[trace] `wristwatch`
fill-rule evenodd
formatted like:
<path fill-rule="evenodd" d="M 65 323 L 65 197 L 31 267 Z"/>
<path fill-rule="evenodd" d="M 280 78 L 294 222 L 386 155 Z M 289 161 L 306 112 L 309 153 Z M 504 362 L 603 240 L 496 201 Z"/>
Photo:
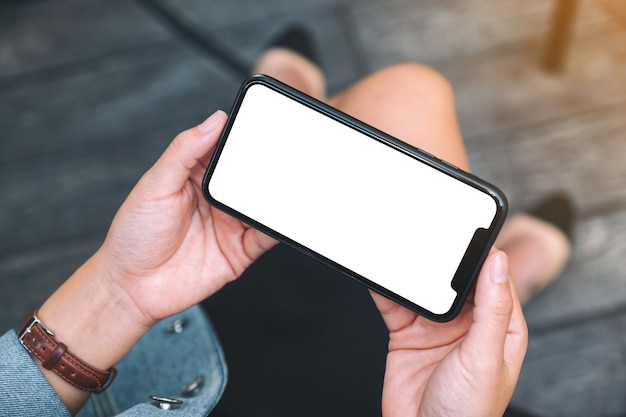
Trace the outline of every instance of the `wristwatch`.
<path fill-rule="evenodd" d="M 56 340 L 54 333 L 45 326 L 37 316 L 37 310 L 24 321 L 17 338 L 27 351 L 41 362 L 43 367 L 54 372 L 67 382 L 79 389 L 97 394 L 103 392 L 113 381 L 117 373 L 113 367 L 105 371 L 92 367 L 71 353 L 65 344 Z"/>

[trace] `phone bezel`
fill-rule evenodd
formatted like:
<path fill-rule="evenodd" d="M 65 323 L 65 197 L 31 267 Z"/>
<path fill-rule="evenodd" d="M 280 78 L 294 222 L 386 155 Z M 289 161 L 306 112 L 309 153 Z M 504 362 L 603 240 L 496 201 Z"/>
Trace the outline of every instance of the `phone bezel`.
<path fill-rule="evenodd" d="M 441 322 L 449 321 L 458 315 L 471 290 L 473 285 L 505 219 L 508 209 L 507 201 L 502 191 L 495 186 L 423 150 L 412 146 L 389 135 L 269 76 L 257 74 L 250 77 L 242 84 L 230 112 L 229 117 L 205 173 L 202 184 L 203 193 L 208 202 L 221 210 L 311 257 L 341 272 L 365 286 L 434 321 Z M 310 249 L 296 241 L 264 225 L 244 214 L 222 203 L 211 196 L 209 190 L 209 183 L 245 96 L 247 90 L 252 86 L 259 84 L 265 86 L 365 135 L 412 157 L 427 165 L 487 194 L 494 199 L 497 209 L 491 225 L 479 238 L 477 234 L 468 247 L 451 283 L 457 283 L 457 296 L 448 311 L 440 315 L 430 311 Z"/>

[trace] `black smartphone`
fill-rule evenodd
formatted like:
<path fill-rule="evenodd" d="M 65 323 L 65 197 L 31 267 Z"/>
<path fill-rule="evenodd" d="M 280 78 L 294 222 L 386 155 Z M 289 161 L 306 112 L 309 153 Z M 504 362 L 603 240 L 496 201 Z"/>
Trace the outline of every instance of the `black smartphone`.
<path fill-rule="evenodd" d="M 268 76 L 257 75 L 250 78 L 242 85 L 204 178 L 203 189 L 206 198 L 214 206 L 344 273 L 370 288 L 434 321 L 449 321 L 458 314 L 504 221 L 507 209 L 505 196 L 496 187 L 433 156 L 388 135 Z"/>

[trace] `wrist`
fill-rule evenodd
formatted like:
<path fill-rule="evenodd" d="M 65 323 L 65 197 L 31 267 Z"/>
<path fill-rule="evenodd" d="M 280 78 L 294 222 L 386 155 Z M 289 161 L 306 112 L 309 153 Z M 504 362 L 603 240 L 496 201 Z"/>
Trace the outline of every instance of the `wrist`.
<path fill-rule="evenodd" d="M 100 251 L 78 269 L 39 309 L 38 316 L 55 334 L 57 340 L 64 343 L 77 356 L 89 364 L 100 369 L 107 369 L 116 365 L 131 349 L 149 328 L 144 322 L 144 318 L 126 294 L 108 278 L 108 271 L 102 265 Z"/>
<path fill-rule="evenodd" d="M 35 311 L 23 324 L 18 334 L 19 341 L 28 352 L 40 362 L 40 367 L 47 371 L 52 371 L 73 387 L 83 391 L 98 393 L 103 392 L 115 378 L 116 374 L 115 368 L 104 370 L 98 369 L 83 361 L 69 350 L 65 344 L 57 340 L 54 334 L 41 320 Z"/>

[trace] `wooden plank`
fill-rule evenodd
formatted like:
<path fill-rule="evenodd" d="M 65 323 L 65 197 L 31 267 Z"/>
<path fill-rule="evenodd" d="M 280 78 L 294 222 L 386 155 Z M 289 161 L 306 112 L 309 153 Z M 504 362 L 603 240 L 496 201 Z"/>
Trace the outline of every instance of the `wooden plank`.
<path fill-rule="evenodd" d="M 103 229 L 91 235 L 83 236 L 73 239 L 55 241 L 46 245 L 38 245 L 8 254 L 1 252 L 0 263 L 0 307 L 0 335 L 10 329 L 15 329 L 22 321 L 26 315 L 42 304 L 52 292 L 66 280 L 100 245 L 103 240 L 107 229 Z"/>
<path fill-rule="evenodd" d="M 452 59 L 447 63 L 442 63 L 437 67 L 451 82 L 456 94 L 457 107 L 462 130 L 468 142 L 476 141 L 482 136 L 493 133 L 499 133 L 501 139 L 507 135 L 507 131 L 514 130 L 527 125 L 541 123 L 615 105 L 626 103 L 626 74 L 623 70 L 626 60 L 626 29 L 610 34 L 580 40 L 572 46 L 567 70 L 558 76 L 546 73 L 536 64 L 535 53 L 528 48 L 537 48 L 536 43 L 489 52 L 462 59 Z"/>
<path fill-rule="evenodd" d="M 626 187 L 622 184 L 626 174 L 626 168 L 623 162 L 626 155 L 626 143 L 623 139 L 626 126 L 626 104 L 583 114 L 574 114 L 569 117 L 511 131 L 506 134 L 492 134 L 467 143 L 470 159 L 474 172 L 500 186 L 506 193 L 513 208 L 527 208 L 537 199 L 557 190 L 565 191 L 573 197 L 582 217 L 626 207 Z"/>
<path fill-rule="evenodd" d="M 256 0 L 237 0 L 233 1 L 225 0 L 216 1 L 209 4 L 202 0 L 167 0 L 163 2 L 171 7 L 195 25 L 209 31 L 221 32 L 223 30 L 228 30 L 231 25 L 242 27 L 260 21 L 283 21 L 288 17 L 293 22 L 305 22 L 314 25 L 314 21 L 309 20 L 310 16 L 318 13 L 322 9 L 332 8 L 338 3 L 352 3 L 335 0 L 310 0 L 302 1 L 282 0 L 265 0 L 262 5 Z M 279 25 L 272 24 L 268 26 L 260 26 L 263 30 L 259 32 L 259 26 L 256 27 L 257 36 L 262 35 L 268 31 L 277 29 Z"/>
<path fill-rule="evenodd" d="M 23 161 L 3 164 L 0 189 L 5 194 L 1 207 L 0 236 L 0 251 L 7 257 L 31 247 L 48 244 L 56 241 L 75 237 L 104 228 L 111 221 L 116 210 L 140 176 L 165 146 L 159 134 L 144 132 L 146 140 L 136 141 L 134 137 L 125 137 L 129 142 L 125 153 L 94 145 L 89 149 L 72 149 L 66 152 L 56 152 L 30 158 L 26 170 Z"/>
<path fill-rule="evenodd" d="M 360 37 L 368 46 L 373 59 L 373 68 L 380 68 L 399 60 L 417 61 L 436 66 L 439 62 L 459 59 L 505 44 L 515 43 L 529 36 L 534 37 L 541 35 L 535 31 L 532 33 L 527 23 L 533 20 L 535 27 L 544 25 L 549 11 L 549 2 L 525 2 L 506 5 L 496 1 L 471 1 L 457 2 L 448 0 L 433 2 L 402 0 L 403 1 L 385 2 L 368 1 L 354 11 L 354 15 L 360 29 Z"/>
<path fill-rule="evenodd" d="M 241 79 L 241 75 L 232 76 L 221 64 L 177 43 L 163 43 L 151 48 L 139 48 L 132 54 L 123 53 L 98 60 L 87 66 L 80 66 L 80 70 L 49 79 L 44 78 L 20 85 L 5 85 L 0 104 L 0 126 L 4 134 L 3 139 L 6 151 L 0 154 L 0 161 L 46 152 L 80 143 L 105 141 L 111 145 L 113 140 L 157 123 L 164 124 L 173 119 L 193 119 L 193 113 L 202 115 L 219 107 L 229 109 Z M 352 64 L 347 44 L 321 55 L 323 65 L 334 70 L 328 81 L 330 89 L 336 89 L 354 79 L 357 70 Z M 249 45 L 240 52 L 252 60 L 277 32 L 271 29 L 261 38 L 252 30 L 241 27 L 233 27 L 223 33 L 237 45 Z M 334 37 L 347 37 L 342 20 L 342 15 L 319 9 L 311 18 L 316 21 L 319 29 L 314 35 L 321 43 L 328 43 Z M 269 21 L 258 21 L 255 27 L 271 26 Z"/>
<path fill-rule="evenodd" d="M 517 388 L 512 403 L 533 412 L 539 416 L 570 417 L 607 416 L 624 416 L 626 412 L 626 335 L 624 331 L 626 324 L 626 310 L 621 314 L 562 329 L 556 329 L 538 334 L 530 333 L 529 348 Z"/>
<path fill-rule="evenodd" d="M 12 103 L 19 103 L 4 122 L 16 121 L 15 125 L 3 126 L 5 147 L 0 168 L 0 190 L 4 196 L 0 211 L 0 252 L 85 234 L 103 227 L 110 221 L 117 207 L 135 182 L 165 148 L 176 133 L 199 122 L 220 105 L 228 108 L 239 84 L 225 77 L 212 65 L 192 55 L 182 55 L 169 60 L 162 60 L 156 68 L 150 62 L 120 71 L 86 73 L 80 76 L 17 90 L 11 97 Z"/>
<path fill-rule="evenodd" d="M 21 4 L 1 6 L 0 19 L 0 78 L 2 78 L 51 67 L 67 65 L 80 60 L 86 60 L 108 54 L 118 50 L 128 50 L 168 39 L 172 36 L 156 22 L 148 17 L 145 12 L 132 1 L 114 0 L 94 0 L 87 2 L 76 0 L 65 0 L 54 2 L 25 2 Z"/>
<path fill-rule="evenodd" d="M 363 42 L 378 60 L 376 66 L 400 59 L 414 59 L 417 50 L 422 61 L 430 62 L 516 42 L 522 39 L 544 37 L 551 7 L 550 2 L 536 1 L 510 5 L 495 1 L 468 1 L 461 4 L 452 1 L 428 2 L 404 0 L 373 2 L 318 0 L 306 3 L 275 0 L 264 2 L 263 7 L 251 0 L 225 1 L 209 4 L 196 0 L 188 0 L 181 2 L 162 2 L 202 30 L 217 34 L 233 26 L 259 28 L 254 22 L 259 20 L 274 21 L 270 28 L 276 28 L 281 21 L 307 21 L 315 25 L 308 17 L 321 8 L 331 9 L 337 5 L 349 7 L 362 33 Z M 4 6 L 0 19 L 0 55 L 4 64 L 0 71 L 0 77 L 35 70 L 48 66 L 63 65 L 123 49 L 130 49 L 173 38 L 171 33 L 165 29 L 143 8 L 134 2 L 116 1 L 93 1 L 88 4 L 74 0 L 64 0 L 53 5 L 37 2 L 16 6 Z M 607 17 L 599 7 L 589 6 L 580 12 L 584 17 L 577 30 L 583 35 L 606 25 Z M 413 38 L 406 35 L 414 33 L 421 36 Z M 228 37 L 222 36 L 226 43 L 231 42 Z M 452 26 L 456 30 L 444 30 Z"/>
<path fill-rule="evenodd" d="M 257 56 L 270 44 L 272 40 L 286 28 L 296 24 L 308 29 L 316 45 L 320 63 L 326 74 L 329 90 L 333 92 L 353 81 L 359 75 L 363 75 L 362 60 L 359 54 L 363 52 L 360 45 L 355 42 L 350 12 L 352 7 L 344 3 L 331 0 L 316 0 L 305 3 L 294 3 L 287 0 L 272 0 L 260 8 L 249 0 L 241 0 L 224 4 L 222 8 L 206 8 L 206 2 L 194 0 L 183 2 L 168 2 L 169 12 L 173 14 L 189 28 L 219 45 L 231 50 L 236 59 L 252 64 Z"/>
<path fill-rule="evenodd" d="M 367 56 L 372 70 L 405 60 L 423 62 L 443 73 L 451 82 L 455 91 L 460 122 L 465 137 L 470 141 L 487 134 L 504 131 L 610 105 L 626 102 L 626 74 L 623 70 L 626 60 L 626 30 L 604 6 L 604 2 L 582 2 L 566 71 L 559 77 L 544 72 L 539 64 L 552 11 L 553 2 L 523 2 L 473 1 L 457 2 L 451 1 L 423 2 L 407 0 L 388 2 L 368 1 L 350 9 L 361 44 L 366 45 Z"/>
<path fill-rule="evenodd" d="M 538 331 L 547 331 L 565 326 L 575 326 L 577 322 L 587 320 L 596 316 L 601 317 L 626 309 L 626 238 L 626 207 L 623 211 L 585 219 L 578 224 L 575 233 L 575 243 L 570 263 L 559 278 L 525 307 L 525 313 L 530 329 Z"/>
<path fill-rule="evenodd" d="M 77 71 L 86 66 L 99 65 L 102 60 L 106 62 L 132 59 L 133 54 L 146 55 L 146 49 L 153 59 L 161 57 L 158 47 L 172 48 L 172 42 L 187 49 L 184 37 L 172 30 L 145 7 L 141 7 L 133 2 L 92 2 L 88 5 L 72 0 L 64 0 L 63 7 L 49 7 L 44 2 L 39 8 L 37 3 L 24 7 L 7 8 L 7 12 L 0 19 L 5 25 L 0 24 L 0 59 L 4 64 L 0 70 L 0 87 L 13 84 L 16 80 L 28 82 L 32 78 L 54 76 L 58 73 Z M 217 7 L 207 7 L 206 2 L 185 2 L 166 5 L 169 11 L 191 29 L 232 55 L 236 60 L 251 63 L 278 31 L 295 22 L 302 22 L 301 15 L 306 14 L 306 24 L 320 45 L 334 45 L 333 48 L 320 48 L 321 63 L 329 72 L 329 87 L 334 91 L 355 78 L 354 66 L 348 61 L 353 54 L 350 43 L 337 44 L 336 39 L 351 39 L 351 35 L 342 22 L 346 17 L 346 8 L 329 0 L 322 0 L 296 5 L 286 0 L 274 0 L 272 4 L 259 7 L 244 0 L 237 2 L 225 2 Z M 220 59 L 209 51 L 208 55 L 218 66 Z M 225 71 L 233 71 L 226 66 L 222 66 Z"/>
<path fill-rule="evenodd" d="M 2 161 L 16 159 L 67 148 L 69 146 L 102 143 L 112 147 L 123 145 L 130 135 L 140 135 L 144 127 L 166 125 L 174 121 L 189 120 L 209 112 L 219 107 L 229 107 L 239 82 L 223 74 L 218 66 L 184 50 L 175 47 L 170 49 L 160 48 L 161 54 L 136 60 L 132 59 L 112 65 L 102 64 L 71 76 L 19 86 L 3 92 L 3 101 L 12 104 L 5 108 L 0 119 L 5 150 L 0 157 Z"/>
<path fill-rule="evenodd" d="M 379 68 L 401 60 L 416 60 L 437 67 L 444 62 L 462 60 L 467 56 L 479 55 L 487 51 L 502 50 L 517 44 L 525 44 L 532 41 L 537 49 L 537 54 L 541 52 L 542 44 L 548 32 L 553 3 L 549 1 L 502 2 L 495 0 L 473 0 L 460 2 L 452 0 L 434 1 L 399 0 L 382 2 L 374 0 L 352 2 L 351 7 L 362 42 L 367 45 L 373 59 L 373 68 Z M 605 29 L 608 23 L 613 21 L 613 16 L 598 4 L 605 1 L 583 3 L 576 25 L 575 41 Z"/>
<path fill-rule="evenodd" d="M 366 51 L 367 45 L 361 44 L 354 33 L 357 29 L 354 25 L 351 14 L 351 8 L 342 3 L 325 0 L 317 0 L 304 5 L 282 0 L 274 0 L 277 8 L 259 10 L 251 5 L 251 11 L 242 14 L 248 19 L 225 26 L 216 22 L 213 10 L 203 7 L 203 1 L 195 5 L 196 8 L 179 8 L 179 13 L 186 11 L 185 16 L 194 28 L 204 32 L 216 40 L 227 40 L 227 45 L 242 59 L 251 62 L 286 28 L 296 24 L 303 26 L 309 32 L 316 47 L 321 66 L 326 76 L 328 91 L 334 93 L 366 74 L 367 60 L 369 56 Z M 204 18 L 216 24 L 204 24 Z M 307 16 L 306 20 L 302 19 L 303 14 Z"/>

